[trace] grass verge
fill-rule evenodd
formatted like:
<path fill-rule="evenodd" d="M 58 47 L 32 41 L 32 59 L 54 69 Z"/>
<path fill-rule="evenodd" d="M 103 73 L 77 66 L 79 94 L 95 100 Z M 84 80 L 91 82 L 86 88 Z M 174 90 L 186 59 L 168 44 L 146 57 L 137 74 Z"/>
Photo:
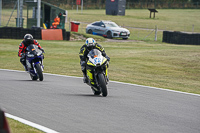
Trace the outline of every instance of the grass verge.
<path fill-rule="evenodd" d="M 109 75 L 111 80 L 113 80 L 131 83 L 177 90 L 194 93 L 200 94 L 200 82 L 199 84 L 200 76 L 200 47 L 193 45 L 179 45 L 160 43 L 138 41 L 134 41 L 130 42 L 100 42 L 104 47 L 107 53 L 111 59 L 109 71 Z M 67 41 L 45 41 L 39 40 L 40 43 L 45 50 L 46 53 L 44 62 L 45 68 L 44 72 L 58 74 L 76 76 L 82 76 L 79 63 L 79 57 L 78 55 L 80 47 L 85 43 L 82 41 L 77 42 Z M 19 59 L 17 56 L 18 49 L 18 45 L 22 40 L 1 39 L 0 48 L 0 68 L 8 69 L 23 70 L 23 68 L 19 61 Z"/>
<path fill-rule="evenodd" d="M 39 130 L 29 126 L 21 123 L 15 120 L 8 118 L 7 119 L 10 127 L 11 133 L 43 133 L 43 132 Z"/>

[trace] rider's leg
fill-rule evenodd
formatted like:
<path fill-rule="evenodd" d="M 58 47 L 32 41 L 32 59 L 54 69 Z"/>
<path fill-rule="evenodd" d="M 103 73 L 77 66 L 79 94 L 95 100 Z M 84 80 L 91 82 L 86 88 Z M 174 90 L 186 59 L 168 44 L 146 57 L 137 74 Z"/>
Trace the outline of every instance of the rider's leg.
<path fill-rule="evenodd" d="M 88 68 L 87 71 L 87 75 L 89 79 L 91 84 L 94 85 L 95 85 L 94 79 L 93 78 L 93 74 L 92 70 Z"/>
<path fill-rule="evenodd" d="M 20 61 L 24 67 L 26 72 L 27 71 L 28 71 L 26 64 L 26 60 L 25 57 L 21 57 L 20 60 Z"/>
<path fill-rule="evenodd" d="M 81 68 L 83 75 L 83 82 L 86 83 L 88 82 L 86 75 L 86 69 L 85 64 L 81 64 Z"/>

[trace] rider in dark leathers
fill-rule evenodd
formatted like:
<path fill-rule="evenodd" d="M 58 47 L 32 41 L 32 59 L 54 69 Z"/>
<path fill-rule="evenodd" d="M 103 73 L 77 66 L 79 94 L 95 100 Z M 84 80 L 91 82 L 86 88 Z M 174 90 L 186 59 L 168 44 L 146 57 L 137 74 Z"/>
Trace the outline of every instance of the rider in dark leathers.
<path fill-rule="evenodd" d="M 20 61 L 23 65 L 26 71 L 27 71 L 26 62 L 26 56 L 25 55 L 26 49 L 30 44 L 34 44 L 38 46 L 38 48 L 42 50 L 44 53 L 44 50 L 43 49 L 37 41 L 38 40 L 33 39 L 33 36 L 30 34 L 26 34 L 24 37 L 23 41 L 20 43 L 19 48 L 18 56 L 20 57 Z"/>

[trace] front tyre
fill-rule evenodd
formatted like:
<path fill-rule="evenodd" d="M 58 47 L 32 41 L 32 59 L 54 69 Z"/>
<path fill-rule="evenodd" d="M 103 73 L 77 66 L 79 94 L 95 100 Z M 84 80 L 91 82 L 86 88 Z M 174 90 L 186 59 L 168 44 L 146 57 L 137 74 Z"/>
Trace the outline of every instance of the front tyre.
<path fill-rule="evenodd" d="M 101 88 L 102 96 L 106 97 L 107 95 L 107 88 L 105 79 L 103 74 L 101 73 L 99 73 L 98 76 L 98 80 L 100 88 Z"/>
<path fill-rule="evenodd" d="M 43 75 L 42 70 L 40 64 L 36 64 L 35 66 L 39 80 L 42 81 L 43 81 Z"/>

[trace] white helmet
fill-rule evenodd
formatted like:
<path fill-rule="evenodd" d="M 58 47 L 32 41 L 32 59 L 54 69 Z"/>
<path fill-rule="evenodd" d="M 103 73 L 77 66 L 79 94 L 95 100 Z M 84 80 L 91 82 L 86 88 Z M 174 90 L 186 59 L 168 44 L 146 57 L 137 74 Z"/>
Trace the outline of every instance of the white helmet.
<path fill-rule="evenodd" d="M 96 41 L 92 38 L 87 38 L 85 43 L 87 46 L 88 47 L 95 46 Z"/>

